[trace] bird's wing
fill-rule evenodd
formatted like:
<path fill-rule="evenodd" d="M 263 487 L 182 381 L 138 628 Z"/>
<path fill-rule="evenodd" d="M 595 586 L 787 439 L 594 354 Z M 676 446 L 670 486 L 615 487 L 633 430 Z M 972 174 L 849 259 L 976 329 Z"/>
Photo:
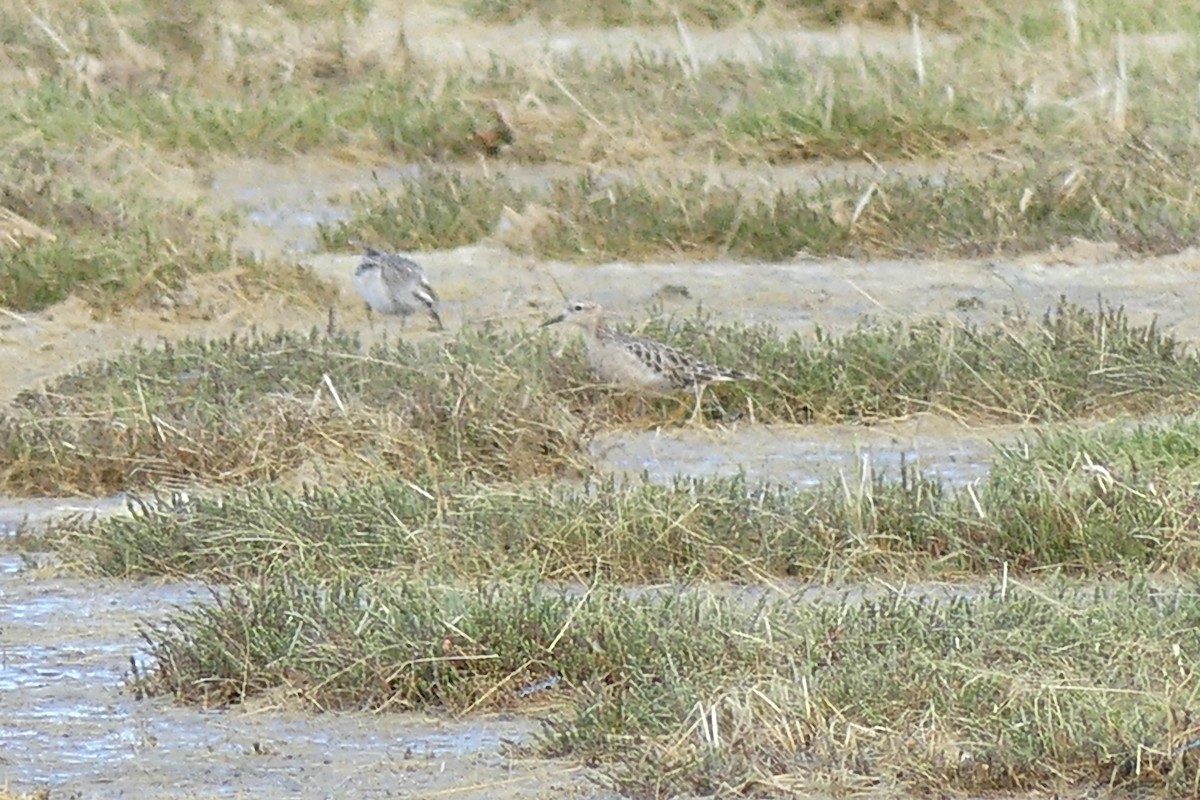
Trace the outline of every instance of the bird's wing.
<path fill-rule="evenodd" d="M 745 373 L 720 367 L 698 358 L 676 348 L 656 341 L 623 335 L 622 340 L 629 352 L 653 370 L 664 376 L 678 389 L 686 389 L 701 384 L 745 379 L 751 377 Z"/>
<path fill-rule="evenodd" d="M 429 282 L 427 277 L 423 271 L 419 275 L 419 286 L 413 293 L 425 303 L 425 299 L 421 296 L 423 295 L 428 298 L 428 302 L 437 303 L 439 299 L 438 295 Z"/>
<path fill-rule="evenodd" d="M 422 276 L 422 269 L 415 262 L 395 254 L 388 254 L 381 259 L 382 274 L 385 284 L 394 291 L 402 291 L 410 284 L 419 280 Z"/>

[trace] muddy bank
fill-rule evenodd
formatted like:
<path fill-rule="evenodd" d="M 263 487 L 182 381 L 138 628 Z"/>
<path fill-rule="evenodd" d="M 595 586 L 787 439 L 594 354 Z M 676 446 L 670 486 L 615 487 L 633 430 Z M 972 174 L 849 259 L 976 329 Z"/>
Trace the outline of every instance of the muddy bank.
<path fill-rule="evenodd" d="M 652 27 L 568 27 L 556 24 L 544 25 L 532 18 L 509 25 L 484 24 L 472 19 L 459 7 L 412 3 L 397 18 L 382 9 L 361 26 L 374 32 L 357 43 L 362 52 L 387 52 L 401 33 L 413 57 L 435 63 L 485 67 L 494 59 L 525 65 L 548 64 L 554 59 L 578 58 L 595 62 L 602 59 L 663 58 L 707 64 L 730 60 L 759 63 L 782 51 L 804 58 L 863 55 L 912 58 L 912 35 L 903 28 L 850 25 L 831 30 L 807 30 L 766 19 L 753 20 L 721 30 L 708 30 L 700 26 L 688 26 L 686 43 L 676 29 Z M 922 45 L 928 50 L 951 47 L 959 37 L 927 31 Z"/>
<path fill-rule="evenodd" d="M 942 316 L 973 325 L 1001 320 L 1015 309 L 1040 314 L 1063 298 L 1094 308 L 1099 296 L 1107 303 L 1124 306 L 1137 322 L 1157 318 L 1164 327 L 1184 340 L 1200 341 L 1200 319 L 1193 313 L 1193 288 L 1200 266 L 1200 250 L 1145 260 L 1110 259 L 1102 247 L 1082 243 L 1074 250 L 1008 260 L 855 262 L 836 260 L 816 260 L 774 264 L 750 264 L 731 262 L 642 263 L 612 262 L 589 266 L 529 260 L 502 248 L 481 246 L 420 255 L 443 299 L 448 328 L 483 324 L 534 325 L 564 304 L 559 287 L 570 296 L 594 298 L 616 315 L 637 322 L 655 305 L 667 313 L 687 315 L 701 308 L 717 322 L 766 323 L 777 327 L 783 333 L 846 332 L 868 318 L 887 323 Z M 351 271 L 358 257 L 345 255 L 319 255 L 306 260 L 318 274 L 340 285 L 344 297 L 352 297 Z M 346 323 L 354 325 L 361 312 L 352 301 Z"/>
<path fill-rule="evenodd" d="M 911 62 L 915 49 L 912 33 L 903 25 L 888 27 L 869 24 L 845 24 L 833 29 L 807 29 L 767 17 L 753 18 L 718 31 L 699 25 L 687 26 L 684 35 L 675 27 L 569 27 L 555 23 L 545 25 L 533 18 L 508 25 L 483 24 L 472 19 L 459 7 L 412 3 L 397 17 L 380 8 L 365 20 L 354 44 L 361 53 L 393 54 L 401 34 L 412 57 L 438 64 L 453 63 L 485 68 L 495 59 L 521 65 L 547 65 L 556 59 L 670 59 L 685 63 L 710 64 L 728 60 L 760 64 L 782 51 L 798 59 L 865 56 Z M 1126 35 L 1127 45 L 1134 53 L 1171 53 L 1189 46 L 1187 37 L 1179 33 Z M 920 44 L 926 56 L 956 46 L 962 38 L 924 24 Z"/>

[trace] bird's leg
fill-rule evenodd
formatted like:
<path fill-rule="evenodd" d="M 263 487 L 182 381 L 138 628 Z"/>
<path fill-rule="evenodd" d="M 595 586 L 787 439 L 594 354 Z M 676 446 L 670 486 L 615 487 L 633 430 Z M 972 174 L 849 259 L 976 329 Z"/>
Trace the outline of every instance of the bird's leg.
<path fill-rule="evenodd" d="M 671 413 L 667 421 L 669 424 L 682 426 L 686 425 L 685 419 L 688 415 L 688 409 L 689 405 L 686 400 L 681 397 L 677 394 L 673 394 L 669 397 L 675 402 L 675 408 Z"/>
<path fill-rule="evenodd" d="M 374 333 L 374 326 L 373 321 L 374 315 L 371 306 L 367 303 L 365 307 L 369 328 L 372 334 Z"/>
<path fill-rule="evenodd" d="M 719 418 L 724 422 L 730 422 L 729 413 L 715 395 L 713 402 L 719 412 L 720 416 Z"/>
<path fill-rule="evenodd" d="M 647 401 L 642 395 L 633 392 L 621 391 L 619 395 L 621 404 L 621 416 L 634 425 L 641 426 L 648 417 Z"/>
<path fill-rule="evenodd" d="M 705 387 L 704 383 L 698 383 L 695 388 L 695 402 L 693 410 L 688 422 L 689 425 L 694 425 L 699 418 L 701 410 L 701 403 Z"/>
<path fill-rule="evenodd" d="M 631 427 L 651 429 L 658 426 L 653 420 L 651 410 L 651 404 L 647 397 L 639 393 L 626 391 L 619 391 L 615 399 L 618 407 L 617 418 L 622 420 Z"/>
<path fill-rule="evenodd" d="M 639 417 L 638 426 L 648 430 L 656 430 L 662 427 L 662 422 L 660 417 L 654 413 L 654 401 L 650 398 L 644 395 L 638 395 L 639 411 Z M 680 414 L 674 412 L 667 422 L 674 422 L 679 418 Z M 672 397 L 671 399 L 678 401 L 678 398 Z"/>

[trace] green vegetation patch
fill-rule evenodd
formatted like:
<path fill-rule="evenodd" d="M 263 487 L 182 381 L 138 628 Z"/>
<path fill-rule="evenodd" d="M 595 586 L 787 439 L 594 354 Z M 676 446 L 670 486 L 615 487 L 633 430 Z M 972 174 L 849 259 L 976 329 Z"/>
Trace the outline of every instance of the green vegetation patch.
<path fill-rule="evenodd" d="M 365 353 L 357 339 L 338 331 L 180 342 L 135 350 L 113 360 L 86 365 L 41 391 L 24 392 L 0 419 L 0 485 L 14 494 L 104 494 L 131 488 L 199 483 L 234 485 L 287 479 L 303 464 L 314 465 L 348 477 L 394 470 L 422 483 L 467 480 L 491 482 L 580 474 L 587 437 L 600 426 L 669 421 L 685 410 L 684 399 L 651 400 L 639 406 L 595 383 L 576 337 L 559 353 L 551 335 L 465 330 L 452 339 L 383 343 Z M 1164 411 L 1189 406 L 1200 383 L 1200 360 L 1153 326 L 1135 326 L 1118 310 L 1091 311 L 1065 303 L 1041 318 L 1015 317 L 1006 324 L 975 328 L 940 320 L 863 326 L 843 337 L 779 337 L 771 327 L 710 326 L 702 319 L 652 321 L 643 332 L 711 360 L 755 372 L 759 379 L 721 386 L 706 395 L 706 414 L 717 419 L 752 415 L 757 421 L 872 420 L 934 410 L 976 419 L 1036 421 L 1115 413 Z"/>
<path fill-rule="evenodd" d="M 43 392 L 23 392 L 0 424 L 5 484 L 26 493 L 108 493 L 121 488 L 202 480 L 210 484 L 244 484 L 285 479 L 302 463 L 331 464 L 356 472 L 394 471 L 428 480 L 469 477 L 510 480 L 569 471 L 578 450 L 576 424 L 560 405 L 541 401 L 537 366 L 549 343 L 484 332 L 465 332 L 453 341 L 420 345 L 398 342 L 365 352 L 356 338 L 339 331 L 322 334 L 289 333 L 205 341 L 191 339 L 150 349 L 138 348 L 114 360 L 87 365 Z M 531 375 L 520 374 L 505 358 L 506 349 L 528 347 L 523 363 Z"/>
<path fill-rule="evenodd" d="M 607 26 L 671 25 L 678 20 L 719 29 L 745 23 L 816 26 L 874 22 L 905 26 L 915 14 L 925 26 L 966 35 L 992 37 L 1014 33 L 1036 42 L 1065 41 L 1071 23 L 1063 6 L 1035 2 L 994 0 L 967 3 L 960 0 L 730 0 L 686 0 L 680 3 L 663 0 L 607 0 L 574 4 L 540 0 L 461 0 L 461 7 L 470 15 L 483 21 L 509 23 L 532 17 L 544 25 Z M 1107 0 L 1078 4 L 1072 16 L 1084 37 L 1110 36 L 1119 20 L 1129 32 L 1196 30 L 1200 25 L 1200 13 L 1185 4 L 1169 5 L 1147 0 Z"/>
<path fill-rule="evenodd" d="M 207 213 L 193 202 L 173 198 L 158 185 L 171 180 L 148 153 L 110 143 L 101 148 L 92 136 L 65 150 L 42 143 L 7 143 L 0 146 L 0 308 L 35 312 L 76 294 L 100 312 L 117 311 L 132 306 L 175 308 L 177 296 L 191 277 L 223 271 L 243 296 L 253 297 L 268 291 L 283 291 L 299 300 L 325 300 L 332 294 L 329 285 L 298 265 L 241 255 L 234 244 L 240 223 L 234 216 Z"/>
<path fill-rule="evenodd" d="M 76 292 L 98 308 L 110 309 L 133 303 L 156 303 L 170 300 L 189 276 L 244 267 L 248 277 L 266 278 L 267 266 L 238 258 L 231 245 L 236 229 L 235 221 L 202 213 L 192 204 L 167 201 L 152 196 L 144 187 L 114 187 L 101 176 L 135 168 L 132 152 L 102 157 L 93 151 L 65 152 L 38 145 L 20 146 L 8 144 L 0 155 L 0 208 L 13 216 L 0 220 L 0 228 L 12 237 L 0 245 L 0 306 L 19 311 L 39 310 Z"/>
<path fill-rule="evenodd" d="M 1127 254 L 1158 254 L 1179 251 L 1200 237 L 1200 205 L 1192 186 L 1192 147 L 1181 142 L 1157 143 L 1134 139 L 1099 143 L 1091 155 L 1031 155 L 1025 167 L 997 167 L 984 172 L 952 171 L 915 178 L 904 176 L 829 180 L 816 187 L 782 188 L 767 194 L 695 173 L 623 176 L 596 174 L 553 180 L 544 188 L 516 188 L 496 177 L 476 178 L 453 172 L 436 172 L 402 182 L 400 188 L 358 195 L 351 219 L 320 228 L 323 245 L 336 250 L 366 235 L 402 249 L 461 246 L 494 232 L 503 241 L 541 257 L 584 261 L 731 258 L 785 262 L 802 253 L 818 257 L 886 258 L 903 257 L 971 257 L 1028 252 L 1068 245 L 1075 239 L 1117 242 Z M 507 208 L 524 211 L 511 234 L 495 227 Z"/>
<path fill-rule="evenodd" d="M 160 90 L 132 88 L 99 96 L 83 95 L 60 83 L 48 80 L 20 98 L 22 114 L 36 119 L 46 138 L 64 144 L 83 130 L 97 128 L 112 136 L 128 137 L 186 157 L 227 155 L 283 157 L 309 152 L 400 154 L 409 157 L 460 157 L 472 152 L 473 105 L 461 98 L 472 91 L 467 78 L 459 78 L 448 94 L 429 97 L 430 87 L 425 81 L 402 77 L 326 92 L 310 86 L 290 84 L 212 93 L 187 85 L 165 96 Z"/>
<path fill-rule="evenodd" d="M 420 582 L 282 578 L 217 591 L 213 601 L 143 629 L 153 662 L 134 688 L 207 704 L 240 701 L 267 690 L 289 690 L 300 704 L 322 708 L 510 708 L 557 698 L 542 750 L 596 762 L 630 796 L 697 794 L 776 796 L 830 782 L 883 784 L 909 791 L 1027 791 L 1076 784 L 1137 783 L 1177 797 L 1191 796 L 1198 777 L 1193 728 L 1184 710 L 1195 704 L 1196 641 L 1200 599 L 1195 589 L 1158 591 L 1142 582 L 1099 591 L 1011 587 L 971 600 L 889 596 L 812 604 L 718 599 L 685 589 L 631 595 L 604 583 L 564 594 L 531 581 L 456 588 Z"/>
<path fill-rule="evenodd" d="M 511 140 L 505 160 L 524 162 L 613 160 L 622 163 L 684 149 L 695 155 L 783 162 L 822 156 L 891 158 L 934 155 L 970 142 L 1012 137 L 1019 127 L 1044 124 L 1053 131 L 1077 121 L 1095 122 L 1093 113 L 1060 114 L 1047 111 L 1036 119 L 1018 119 L 1016 96 L 1009 104 L 972 99 L 1007 91 L 1004 86 L 970 92 L 952 103 L 936 92 L 919 91 L 912 73 L 875 58 L 864 76 L 857 60 L 833 60 L 816 81 L 811 67 L 793 55 L 773 54 L 765 67 L 726 63 L 705 66 L 694 79 L 677 61 L 646 56 L 629 63 L 567 60 L 556 67 L 567 79 L 507 66 L 481 73 L 436 70 L 416 64 L 395 75 L 374 64 L 348 66 L 346 75 L 330 80 L 249 70 L 245 76 L 203 84 L 183 80 L 168 93 L 154 80 L 81 93 L 71 76 L 48 77 L 23 92 L 8 91 L 12 116 L 6 120 L 14 132 L 34 127 L 48 141 L 63 146 L 95 130 L 195 159 L 223 154 L 284 158 L 301 152 L 446 160 L 490 151 L 489 136 Z M 512 110 L 505 134 L 492 109 L 495 103 Z M 523 98 L 537 97 L 536 110 L 522 106 Z"/>
<path fill-rule="evenodd" d="M 318 2 L 303 13 L 277 7 L 126 3 L 119 12 L 91 2 L 39 12 L 11 3 L 9 25 L 0 24 L 0 44 L 20 77 L 0 88 L 0 134 L 16 138 L 32 131 L 65 148 L 86 135 L 100 134 L 198 160 L 220 154 L 282 158 L 311 152 L 370 159 L 440 160 L 496 156 L 520 163 L 631 163 L 664 158 L 782 163 L 821 157 L 860 159 L 938 158 L 950 150 L 983 143 L 1003 148 L 1034 138 L 1067 147 L 1113 130 L 1188 126 L 1188 113 L 1173 99 L 1195 82 L 1196 54 L 1187 48 L 1131 47 L 1122 90 L 1128 101 L 1117 115 L 1111 91 L 1095 92 L 1098 80 L 1110 87 L 1116 80 L 1116 24 L 1162 32 L 1198 29 L 1196 11 L 1150 15 L 1133 10 L 1099 14 L 1081 3 L 1082 48 L 1067 54 L 1061 9 L 992 10 L 966 26 L 974 32 L 955 40 L 929 40 L 918 68 L 905 35 L 875 34 L 883 45 L 817 54 L 760 41 L 760 52 L 740 60 L 691 57 L 670 30 L 664 51 L 600 60 L 570 55 L 534 64 L 500 59 L 457 66 L 417 57 L 402 38 L 381 42 L 374 20 L 340 2 L 321 19 Z M 907 18 L 911 5 L 890 3 L 887 13 Z M 841 11 L 827 8 L 815 16 L 841 21 Z M 558 4 L 591 12 L 606 4 Z M 673 24 L 673 5 L 657 6 Z M 931 12 L 925 23 L 957 13 Z"/>
<path fill-rule="evenodd" d="M 1095 576 L 1159 569 L 1192 570 L 1200 563 L 1200 509 L 1194 501 L 1200 422 L 1190 419 L 1161 424 L 1052 434 L 997 449 L 989 478 L 965 488 L 903 470 L 899 475 L 875 474 L 861 480 L 833 480 L 812 489 L 749 485 L 737 478 L 657 484 L 600 479 L 577 486 L 421 486 L 402 478 L 382 478 L 345 488 L 323 487 L 297 493 L 261 487 L 213 500 L 195 498 L 181 508 L 158 500 L 134 502 L 134 516 L 64 524 L 39 541 L 57 549 L 67 560 L 111 576 L 204 576 L 225 580 L 303 574 L 486 576 L 535 569 L 542 578 L 585 582 L 599 577 L 624 582 L 656 582 L 682 579 L 756 581 L 793 577 L 805 580 L 858 579 L 880 574 L 918 578 L 989 574 L 1004 567 L 1016 574 L 1055 570 Z"/>
<path fill-rule="evenodd" d="M 318 232 L 323 248 L 331 250 L 346 250 L 359 241 L 375 241 L 408 252 L 458 247 L 477 243 L 490 235 L 506 209 L 520 209 L 528 200 L 528 192 L 517 189 L 501 178 L 481 179 L 446 170 L 433 170 L 418 178 L 402 178 L 390 189 L 379 188 L 354 194 L 355 217 L 348 223 L 318 223 Z"/>

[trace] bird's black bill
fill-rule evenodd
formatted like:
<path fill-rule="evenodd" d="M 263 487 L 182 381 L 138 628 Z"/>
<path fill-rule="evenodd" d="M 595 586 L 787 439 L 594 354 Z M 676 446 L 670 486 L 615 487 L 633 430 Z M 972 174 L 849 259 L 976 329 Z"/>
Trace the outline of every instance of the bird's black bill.
<path fill-rule="evenodd" d="M 560 314 L 543 322 L 539 327 L 546 327 L 563 321 L 565 317 L 565 314 Z"/>

